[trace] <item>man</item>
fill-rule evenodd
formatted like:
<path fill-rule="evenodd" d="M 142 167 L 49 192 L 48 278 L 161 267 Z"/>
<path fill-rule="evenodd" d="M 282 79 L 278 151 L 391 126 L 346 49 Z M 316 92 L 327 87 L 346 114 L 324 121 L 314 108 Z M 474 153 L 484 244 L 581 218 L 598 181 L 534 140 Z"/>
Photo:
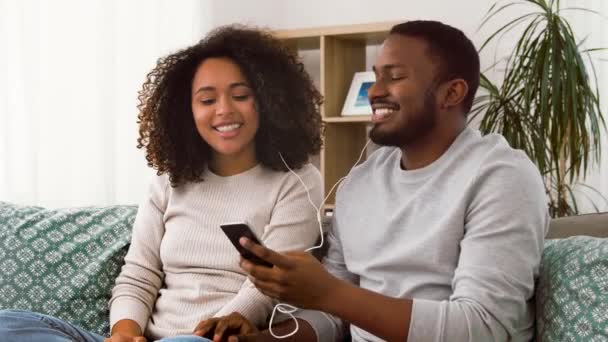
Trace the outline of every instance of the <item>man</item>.
<path fill-rule="evenodd" d="M 413 21 L 394 26 L 381 48 L 374 69 L 377 81 L 368 91 L 374 114 L 370 137 L 375 143 L 386 146 L 373 153 L 366 162 L 352 170 L 337 194 L 333 226 L 328 238 L 329 250 L 322 265 L 307 253 L 297 252 L 280 254 L 244 239 L 240 243 L 276 267 L 268 268 L 243 260 L 240 266 L 250 274 L 256 286 L 265 294 L 303 309 L 295 313 L 300 327 L 292 340 L 336 341 L 341 339 L 346 321 L 354 341 L 526 341 L 533 337 L 533 316 L 532 298 L 548 221 L 545 193 L 540 173 L 523 152 L 512 149 L 501 136 L 493 134 L 482 137 L 479 132 L 465 125 L 479 81 L 479 57 L 472 43 L 457 29 L 434 21 Z M 275 334 L 284 334 L 293 330 L 296 322 L 288 320 L 273 326 Z M 238 340 L 263 340 L 268 332 L 253 336 L 241 336 Z"/>

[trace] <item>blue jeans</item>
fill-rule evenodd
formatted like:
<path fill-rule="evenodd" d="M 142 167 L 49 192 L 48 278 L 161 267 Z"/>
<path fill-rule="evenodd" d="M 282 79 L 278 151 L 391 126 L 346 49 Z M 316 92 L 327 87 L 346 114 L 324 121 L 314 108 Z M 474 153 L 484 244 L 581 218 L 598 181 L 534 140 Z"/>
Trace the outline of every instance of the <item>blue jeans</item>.
<path fill-rule="evenodd" d="M 72 324 L 50 316 L 26 311 L 14 310 L 0 310 L 0 341 L 5 342 L 104 342 L 104 337 L 94 333 L 88 332 Z M 190 335 L 180 336 L 163 338 L 160 342 L 209 342 L 210 340 L 202 337 Z"/>

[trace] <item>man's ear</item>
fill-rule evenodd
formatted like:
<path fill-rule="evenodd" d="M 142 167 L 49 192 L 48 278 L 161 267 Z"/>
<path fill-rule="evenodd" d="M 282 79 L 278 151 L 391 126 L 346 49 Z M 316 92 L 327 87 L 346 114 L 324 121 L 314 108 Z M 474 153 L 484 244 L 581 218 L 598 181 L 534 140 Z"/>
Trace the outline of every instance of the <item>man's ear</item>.
<path fill-rule="evenodd" d="M 466 81 L 462 79 L 454 79 L 445 83 L 444 86 L 443 96 L 441 106 L 442 109 L 448 109 L 460 105 L 468 93 L 468 85 Z"/>

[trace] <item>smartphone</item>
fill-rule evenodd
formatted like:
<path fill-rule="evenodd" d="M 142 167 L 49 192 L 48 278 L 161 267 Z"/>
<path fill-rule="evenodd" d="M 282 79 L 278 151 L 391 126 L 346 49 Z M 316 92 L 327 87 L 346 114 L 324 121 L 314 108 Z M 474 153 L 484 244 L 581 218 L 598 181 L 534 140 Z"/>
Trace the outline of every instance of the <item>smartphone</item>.
<path fill-rule="evenodd" d="M 225 234 L 234 246 L 238 251 L 242 257 L 256 264 L 272 268 L 274 265 L 258 257 L 242 246 L 239 241 L 241 237 L 246 237 L 255 243 L 262 245 L 261 241 L 257 237 L 255 234 L 246 223 L 231 223 L 219 225 Z"/>

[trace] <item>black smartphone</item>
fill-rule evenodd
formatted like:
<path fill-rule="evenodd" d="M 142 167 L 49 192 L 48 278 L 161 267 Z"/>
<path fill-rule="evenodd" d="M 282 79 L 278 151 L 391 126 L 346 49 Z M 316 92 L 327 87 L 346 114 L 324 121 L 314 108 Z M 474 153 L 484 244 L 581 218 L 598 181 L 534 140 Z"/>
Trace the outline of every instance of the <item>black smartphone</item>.
<path fill-rule="evenodd" d="M 258 257 L 242 246 L 239 242 L 241 237 L 246 237 L 255 243 L 262 245 L 262 244 L 255 234 L 246 223 L 232 223 L 226 224 L 219 225 L 225 234 L 238 251 L 242 257 L 256 264 L 272 268 L 274 265 Z"/>

